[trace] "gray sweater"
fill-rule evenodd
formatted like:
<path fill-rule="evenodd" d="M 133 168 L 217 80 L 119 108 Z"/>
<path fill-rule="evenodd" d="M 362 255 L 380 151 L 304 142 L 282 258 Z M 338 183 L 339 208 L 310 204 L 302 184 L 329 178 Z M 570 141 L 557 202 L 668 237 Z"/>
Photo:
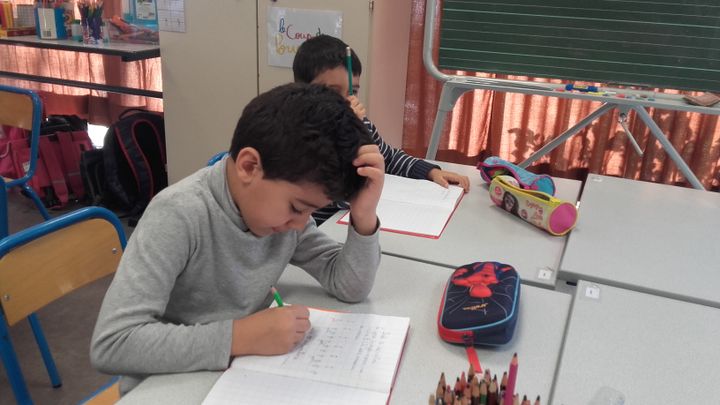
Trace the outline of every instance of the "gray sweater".
<path fill-rule="evenodd" d="M 241 318 L 267 307 L 271 299 L 269 292 L 289 263 L 299 266 L 312 276 L 331 294 L 344 301 L 354 302 L 363 300 L 371 290 L 380 258 L 378 235 L 362 236 L 349 227 L 346 243 L 342 246 L 319 231 L 311 218 L 302 232 L 292 231 L 258 238 L 249 231 L 230 196 L 225 173 L 227 158 L 213 166 L 203 169 L 162 191 L 150 203 L 132 235 L 102 305 L 91 343 L 91 361 L 101 372 L 124 375 L 120 389 L 124 394 L 149 374 L 225 369 L 229 366 L 232 335 L 232 320 Z"/>

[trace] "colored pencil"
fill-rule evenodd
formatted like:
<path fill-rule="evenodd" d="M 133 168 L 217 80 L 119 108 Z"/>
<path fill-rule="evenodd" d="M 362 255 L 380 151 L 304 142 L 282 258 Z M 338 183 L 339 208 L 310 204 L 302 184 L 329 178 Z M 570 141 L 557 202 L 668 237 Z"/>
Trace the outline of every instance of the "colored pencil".
<path fill-rule="evenodd" d="M 503 401 L 504 404 L 511 404 L 513 396 L 515 392 L 516 380 L 517 377 L 518 363 L 517 353 L 515 353 L 511 361 L 508 376 L 508 382 L 505 391 Z"/>
<path fill-rule="evenodd" d="M 346 48 L 346 65 L 348 73 L 348 82 L 349 86 L 348 93 L 351 97 L 353 94 L 353 86 L 352 59 L 352 53 L 351 49 L 348 45 Z"/>
<path fill-rule="evenodd" d="M 284 303 L 276 288 L 275 287 L 271 287 L 271 292 L 278 307 L 283 307 L 284 305 Z"/>

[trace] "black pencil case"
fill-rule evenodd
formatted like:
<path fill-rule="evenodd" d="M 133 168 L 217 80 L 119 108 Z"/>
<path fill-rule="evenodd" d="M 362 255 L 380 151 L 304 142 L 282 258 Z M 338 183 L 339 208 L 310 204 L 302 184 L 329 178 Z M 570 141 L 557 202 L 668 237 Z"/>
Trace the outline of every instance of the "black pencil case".
<path fill-rule="evenodd" d="M 512 339 L 519 311 L 520 279 L 518 273 L 512 266 L 496 262 L 477 262 L 457 268 L 450 277 L 441 300 L 437 321 L 439 333 L 443 340 L 453 343 L 462 343 L 468 345 L 504 345 Z"/>

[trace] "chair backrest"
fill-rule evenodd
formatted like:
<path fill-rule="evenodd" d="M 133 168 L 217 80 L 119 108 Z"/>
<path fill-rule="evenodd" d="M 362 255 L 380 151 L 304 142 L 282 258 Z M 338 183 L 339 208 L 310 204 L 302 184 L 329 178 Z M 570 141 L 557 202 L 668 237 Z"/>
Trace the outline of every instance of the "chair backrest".
<path fill-rule="evenodd" d="M 24 176 L 19 179 L 13 179 L 8 182 L 8 186 L 13 186 L 25 182 L 32 177 L 35 171 L 37 157 L 39 152 L 39 143 L 40 129 L 42 118 L 42 104 L 38 95 L 34 91 L 8 86 L 0 85 L 0 125 L 7 125 L 31 131 L 31 158 L 28 167 Z"/>
<path fill-rule="evenodd" d="M 126 242 L 123 229 L 117 216 L 107 209 L 96 207 L 87 207 L 36 225 L 4 238 L 0 242 L 0 302 L 8 325 L 12 325 L 55 300 L 83 286 L 115 271 L 117 267 Z"/>
<path fill-rule="evenodd" d="M 32 130 L 34 121 L 33 116 L 35 109 L 34 100 L 33 96 L 38 97 L 32 92 L 5 86 L 0 86 L 0 124 L 12 126 L 28 130 Z"/>

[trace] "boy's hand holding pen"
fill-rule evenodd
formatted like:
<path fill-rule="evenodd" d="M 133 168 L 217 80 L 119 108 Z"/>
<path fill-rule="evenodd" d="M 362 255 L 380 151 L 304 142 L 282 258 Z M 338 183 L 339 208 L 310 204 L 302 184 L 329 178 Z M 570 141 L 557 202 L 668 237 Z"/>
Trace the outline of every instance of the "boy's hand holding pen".
<path fill-rule="evenodd" d="M 271 293 L 278 306 L 260 311 L 241 319 L 233 320 L 231 352 L 231 356 L 252 355 L 276 355 L 288 353 L 304 339 L 306 334 L 310 329 L 309 312 L 307 307 L 299 305 L 285 305 L 277 290 L 273 286 Z"/>
<path fill-rule="evenodd" d="M 350 202 L 350 212 L 351 224 L 360 235 L 371 235 L 377 230 L 378 222 L 376 211 L 384 182 L 385 164 L 384 159 L 376 144 L 360 146 L 357 156 L 353 162 L 358 174 L 366 178 L 366 183 Z M 365 118 L 365 108 L 353 93 L 352 52 L 349 45 L 346 49 L 346 68 L 348 76 L 348 100 L 354 112 L 360 119 Z"/>
<path fill-rule="evenodd" d="M 366 110 L 364 106 L 357 97 L 358 96 L 348 96 L 347 100 L 350 102 L 350 105 L 353 110 L 358 118 L 362 120 L 363 119 L 367 116 Z"/>

